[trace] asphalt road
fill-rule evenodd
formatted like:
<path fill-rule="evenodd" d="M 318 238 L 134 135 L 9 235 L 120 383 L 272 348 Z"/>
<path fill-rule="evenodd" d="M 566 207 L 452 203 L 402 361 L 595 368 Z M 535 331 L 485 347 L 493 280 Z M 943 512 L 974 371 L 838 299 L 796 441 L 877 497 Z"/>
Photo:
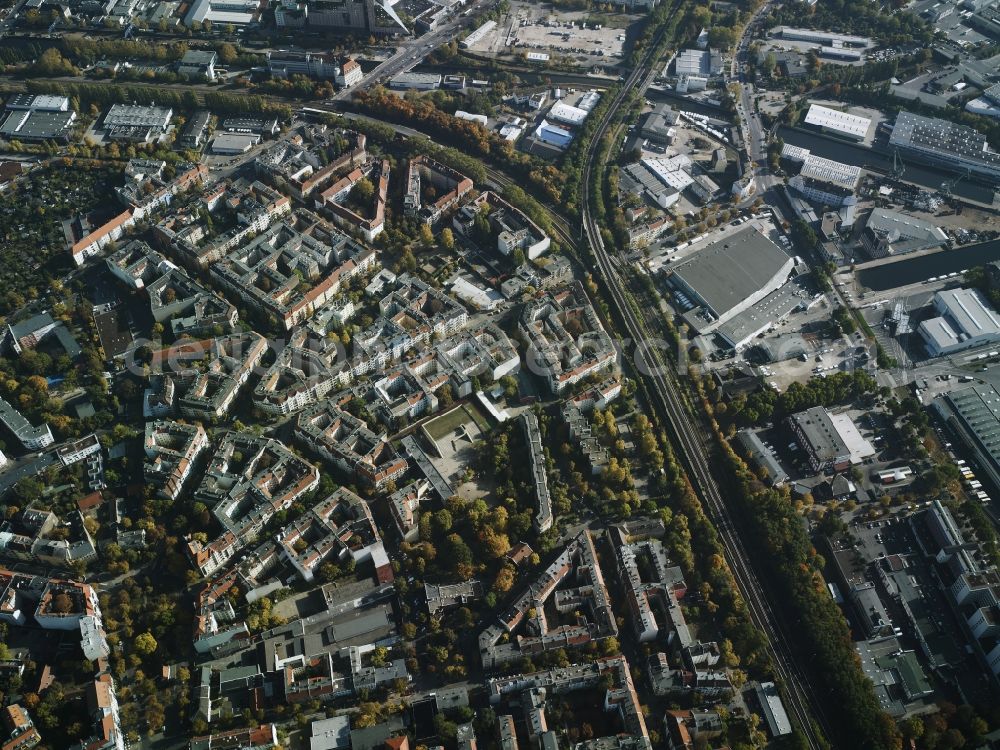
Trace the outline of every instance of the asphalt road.
<path fill-rule="evenodd" d="M 343 89 L 333 97 L 332 101 L 348 101 L 355 91 L 364 90 L 380 83 L 392 77 L 408 71 L 417 66 L 429 52 L 454 38 L 461 31 L 464 14 L 477 9 L 486 4 L 487 0 L 475 0 L 467 10 L 444 25 L 424 35 L 401 44 L 395 55 L 380 64 L 366 75 L 364 79 L 355 87 Z"/>

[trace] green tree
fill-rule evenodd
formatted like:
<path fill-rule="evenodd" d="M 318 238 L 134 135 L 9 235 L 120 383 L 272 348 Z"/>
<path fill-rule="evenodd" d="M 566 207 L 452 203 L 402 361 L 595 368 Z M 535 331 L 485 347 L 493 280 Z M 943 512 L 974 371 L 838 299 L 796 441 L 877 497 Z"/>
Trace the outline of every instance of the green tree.
<path fill-rule="evenodd" d="M 158 646 L 157 642 L 153 635 L 148 631 L 137 635 L 134 641 L 134 647 L 137 653 L 143 656 L 148 656 L 152 654 L 157 650 Z"/>
<path fill-rule="evenodd" d="M 219 59 L 224 65 L 229 65 L 237 60 L 238 54 L 236 49 L 233 44 L 227 42 L 220 45 L 217 51 Z"/>

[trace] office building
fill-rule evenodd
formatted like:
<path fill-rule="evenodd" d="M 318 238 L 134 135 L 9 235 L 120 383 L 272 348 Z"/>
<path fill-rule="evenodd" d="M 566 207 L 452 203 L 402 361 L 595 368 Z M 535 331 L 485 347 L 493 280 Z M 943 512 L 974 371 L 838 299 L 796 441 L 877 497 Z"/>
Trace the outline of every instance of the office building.
<path fill-rule="evenodd" d="M 178 73 L 190 76 L 203 76 L 213 82 L 216 78 L 215 65 L 218 60 L 218 54 L 213 50 L 187 50 L 178 64 Z"/>
<path fill-rule="evenodd" d="M 280 28 L 307 28 L 348 32 L 361 32 L 377 35 L 394 35 L 411 33 L 408 28 L 389 0 L 281 0 L 275 6 L 275 23 Z"/>
<path fill-rule="evenodd" d="M 788 184 L 806 199 L 833 208 L 856 204 L 854 193 L 860 181 L 860 167 L 839 162 L 810 154 L 806 156 L 799 174 L 791 178 Z"/>
<path fill-rule="evenodd" d="M 832 414 L 821 405 L 793 415 L 788 418 L 788 423 L 800 447 L 807 455 L 810 466 L 815 473 L 830 470 L 838 472 L 846 470 L 852 465 L 859 464 L 875 454 L 875 449 L 860 433 L 849 416 L 845 414 Z"/>
<path fill-rule="evenodd" d="M 949 238 L 942 229 L 934 224 L 909 215 L 883 208 L 875 208 L 867 218 L 861 238 L 862 245 L 871 258 L 879 258 L 904 254 L 944 246 Z"/>
<path fill-rule="evenodd" d="M 178 145 L 184 148 L 191 149 L 195 149 L 200 147 L 204 141 L 205 135 L 212 114 L 207 110 L 196 110 L 189 118 L 184 127 L 178 139 Z"/>

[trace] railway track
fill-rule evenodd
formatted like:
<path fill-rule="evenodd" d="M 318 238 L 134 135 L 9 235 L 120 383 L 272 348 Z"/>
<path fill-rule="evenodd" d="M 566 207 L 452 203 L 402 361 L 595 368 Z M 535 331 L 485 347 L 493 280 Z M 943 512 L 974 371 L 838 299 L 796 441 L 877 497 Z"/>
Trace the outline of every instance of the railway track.
<path fill-rule="evenodd" d="M 573 231 L 569 222 L 559 213 L 550 209 L 548 213 L 550 223 L 559 240 L 565 247 L 573 248 L 577 246 L 578 240 Z M 520 187 L 517 182 L 506 174 L 486 165 L 485 169 L 488 180 L 505 189 L 515 186 Z"/>
<path fill-rule="evenodd" d="M 655 406 L 671 425 L 676 447 L 702 503 L 708 510 L 722 541 L 728 563 L 747 605 L 754 624 L 765 634 L 775 672 L 785 688 L 788 704 L 805 739 L 813 750 L 820 750 L 827 745 L 819 731 L 829 734 L 825 726 L 818 730 L 812 717 L 825 724 L 821 704 L 812 686 L 795 661 L 788 643 L 790 634 L 770 605 L 742 540 L 735 532 L 731 516 L 709 464 L 709 449 L 702 426 L 687 413 L 676 374 L 654 351 L 653 356 L 660 361 L 651 362 L 645 374 Z M 636 86 L 642 94 L 655 77 L 654 58 L 658 41 L 650 46 L 650 53 L 627 79 L 601 121 L 587 154 L 582 180 L 584 236 L 597 261 L 597 266 L 628 334 L 636 342 L 653 340 L 645 315 L 637 312 L 618 267 L 617 258 L 609 254 L 602 240 L 599 227 L 590 209 L 591 182 L 597 147 L 614 120 L 614 114 Z"/>

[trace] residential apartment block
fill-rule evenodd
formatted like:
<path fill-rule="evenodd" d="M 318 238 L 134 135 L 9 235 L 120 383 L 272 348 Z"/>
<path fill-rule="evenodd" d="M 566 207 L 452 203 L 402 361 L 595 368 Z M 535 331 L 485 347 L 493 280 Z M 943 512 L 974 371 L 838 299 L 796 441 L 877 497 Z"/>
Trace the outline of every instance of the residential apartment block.
<path fill-rule="evenodd" d="M 376 433 L 363 421 L 328 400 L 307 408 L 298 415 L 295 425 L 295 436 L 307 449 L 331 463 L 347 476 L 376 489 L 382 489 L 387 483 L 401 478 L 407 468 L 407 462 L 396 453 L 386 439 L 385 434 Z"/>
<path fill-rule="evenodd" d="M 221 527 L 221 533 L 213 540 L 205 543 L 193 538 L 188 544 L 189 555 L 203 575 L 212 575 L 238 551 L 255 539 L 269 519 L 279 510 L 286 509 L 301 496 L 315 488 L 319 481 L 319 469 L 297 456 L 277 440 L 257 437 L 247 433 L 227 432 L 211 459 L 205 475 L 195 493 L 195 499 L 209 505 L 212 514 Z"/>
<path fill-rule="evenodd" d="M 407 168 L 407 178 L 403 204 L 405 213 L 418 219 L 423 223 L 430 225 L 437 223 L 444 213 L 458 206 L 461 199 L 471 191 L 474 185 L 472 180 L 453 169 L 422 155 L 409 160 Z M 425 200 L 428 189 L 433 190 L 433 197 Z"/>
<path fill-rule="evenodd" d="M 593 374 L 611 370 L 615 365 L 618 356 L 613 342 L 604 329 L 578 281 L 568 286 L 553 290 L 526 305 L 518 323 L 518 330 L 529 346 L 525 356 L 526 365 L 530 370 L 546 379 L 552 392 L 558 394 L 573 384 Z"/>
<path fill-rule="evenodd" d="M 553 561 L 500 615 L 498 621 L 484 630 L 479 637 L 480 658 L 485 669 L 492 669 L 516 659 L 558 648 L 576 648 L 594 641 L 617 635 L 618 629 L 593 542 L 589 532 L 583 531 L 575 537 Z M 574 623 L 554 626 L 547 621 L 546 608 L 551 607 L 565 615 L 573 613 Z"/>
<path fill-rule="evenodd" d="M 198 456 L 208 447 L 209 442 L 208 437 L 201 425 L 160 420 L 147 423 L 145 430 L 144 445 L 146 460 L 144 464 L 144 476 L 149 483 L 157 487 L 157 495 L 166 499 L 174 500 L 178 497 L 193 469 Z"/>

